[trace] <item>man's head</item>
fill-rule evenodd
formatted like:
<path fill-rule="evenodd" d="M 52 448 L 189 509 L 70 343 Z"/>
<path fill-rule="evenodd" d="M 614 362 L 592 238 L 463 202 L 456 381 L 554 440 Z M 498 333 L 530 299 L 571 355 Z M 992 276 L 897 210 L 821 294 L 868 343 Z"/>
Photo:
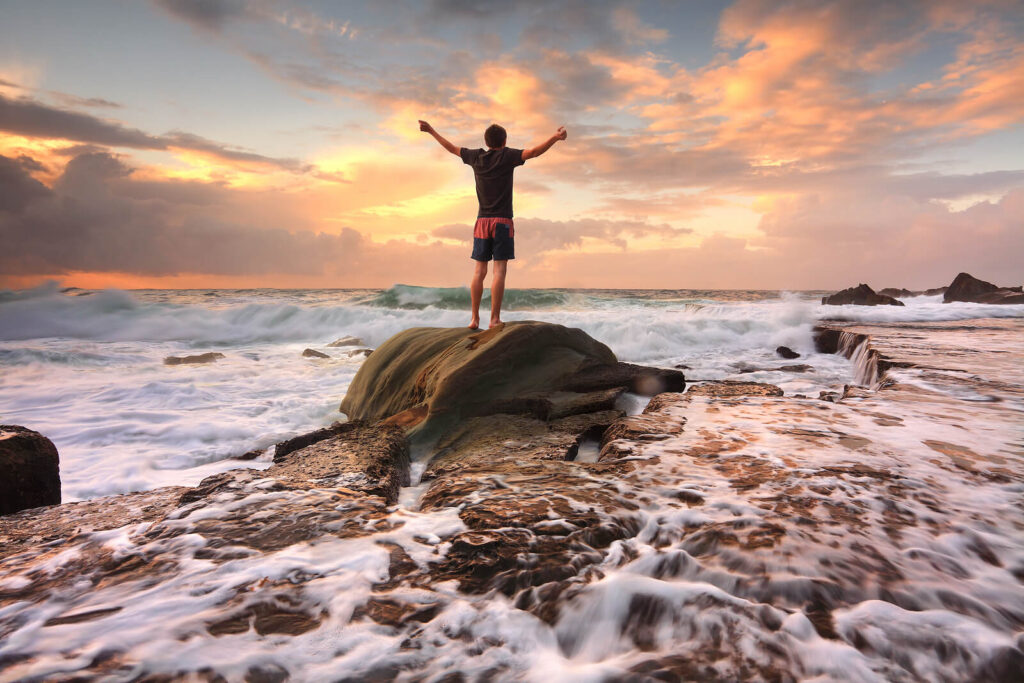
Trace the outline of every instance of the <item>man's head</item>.
<path fill-rule="evenodd" d="M 484 137 L 486 145 L 491 149 L 503 147 L 506 143 L 507 135 L 506 131 L 501 125 L 493 124 L 486 129 Z"/>

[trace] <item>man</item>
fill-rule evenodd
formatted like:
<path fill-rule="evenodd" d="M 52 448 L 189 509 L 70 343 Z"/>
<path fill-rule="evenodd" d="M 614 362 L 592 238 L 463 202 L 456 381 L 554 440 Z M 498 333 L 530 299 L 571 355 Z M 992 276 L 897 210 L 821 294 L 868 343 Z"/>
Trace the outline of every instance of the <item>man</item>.
<path fill-rule="evenodd" d="M 443 148 L 462 159 L 463 163 L 473 167 L 479 206 L 478 216 L 474 228 L 474 245 L 471 257 L 476 263 L 470 288 L 472 315 L 470 330 L 479 328 L 479 309 L 489 260 L 495 262 L 491 290 L 491 314 L 489 328 L 501 325 L 500 312 L 504 291 L 508 260 L 514 259 L 514 232 L 512 202 L 513 170 L 527 160 L 542 155 L 558 141 L 567 139 L 566 129 L 562 127 L 544 143 L 530 149 L 521 150 L 506 147 L 506 130 L 495 123 L 486 129 L 484 137 L 488 150 L 459 148 L 437 133 L 427 121 L 419 120 L 420 130 L 431 134 Z"/>

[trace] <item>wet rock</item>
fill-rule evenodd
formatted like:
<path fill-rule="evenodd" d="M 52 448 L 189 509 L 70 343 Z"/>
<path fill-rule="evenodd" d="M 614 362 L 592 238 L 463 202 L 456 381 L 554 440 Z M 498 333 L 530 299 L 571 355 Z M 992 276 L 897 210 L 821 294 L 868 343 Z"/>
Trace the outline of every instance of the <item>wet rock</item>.
<path fill-rule="evenodd" d="M 245 683 L 282 683 L 290 679 L 290 675 L 287 669 L 277 664 L 270 663 L 257 666 L 250 667 L 245 674 Z"/>
<path fill-rule="evenodd" d="M 647 413 L 622 418 L 613 423 L 604 433 L 601 438 L 602 449 L 615 440 L 640 441 L 647 441 L 660 440 L 670 435 L 677 434 L 682 430 L 686 420 L 681 417 L 674 418 L 656 413 Z M 678 396 L 682 394 L 671 394 Z"/>
<path fill-rule="evenodd" d="M 878 294 L 866 284 L 860 284 L 856 287 L 852 287 L 822 298 L 821 303 L 827 305 L 886 305 L 905 306 L 902 302 L 890 296 Z"/>
<path fill-rule="evenodd" d="M 274 454 L 276 459 L 282 458 L 287 455 L 295 451 L 343 432 L 352 428 L 353 423 L 335 422 L 330 426 L 294 437 L 276 444 Z"/>
<path fill-rule="evenodd" d="M 350 350 L 346 352 L 346 357 L 350 358 L 363 357 L 368 357 L 372 354 L 372 349 L 366 348 L 361 348 L 357 349 Z"/>
<path fill-rule="evenodd" d="M 783 372 L 796 373 L 804 373 L 813 370 L 812 366 L 805 364 L 795 364 L 791 365 L 783 365 L 777 369 Z"/>
<path fill-rule="evenodd" d="M 172 366 L 186 364 L 205 364 L 214 362 L 220 359 L 225 358 L 224 354 L 217 352 L 209 352 L 201 354 L 187 356 L 183 357 L 169 356 L 164 359 L 164 364 Z"/>
<path fill-rule="evenodd" d="M 685 385 L 685 379 L 683 373 L 675 369 L 654 368 L 619 362 L 613 365 L 588 368 L 567 379 L 561 384 L 561 388 L 569 391 L 586 392 L 616 387 L 627 387 L 631 392 L 646 396 L 652 396 L 662 392 L 675 392 L 682 391 Z"/>
<path fill-rule="evenodd" d="M 326 345 L 328 347 L 332 348 L 354 346 L 365 346 L 365 342 L 361 339 L 353 336 L 344 336 Z"/>
<path fill-rule="evenodd" d="M 776 354 L 785 359 L 791 360 L 792 359 L 799 358 L 800 354 L 785 346 L 779 346 L 776 350 Z"/>
<path fill-rule="evenodd" d="M 351 419 L 380 420 L 403 427 L 415 442 L 430 442 L 469 418 L 498 414 L 527 414 L 547 420 L 570 412 L 599 410 L 606 406 L 613 395 L 596 393 L 621 387 L 648 394 L 683 384 L 683 373 L 618 363 L 609 349 L 580 330 L 547 323 L 522 321 L 475 333 L 465 328 L 414 328 L 398 334 L 377 348 L 356 374 L 340 407 Z"/>
<path fill-rule="evenodd" d="M 410 622 L 426 623 L 432 620 L 444 605 L 440 602 L 432 603 L 412 603 L 380 598 L 372 598 L 364 605 L 356 609 L 353 614 L 353 620 L 367 617 L 378 624 L 395 627 L 401 626 Z"/>
<path fill-rule="evenodd" d="M 277 602 L 262 602 L 247 606 L 242 612 L 209 624 L 206 628 L 211 635 L 216 636 L 244 633 L 251 629 L 260 635 L 277 634 L 298 635 L 316 628 L 322 619 L 321 615 L 312 615 Z"/>
<path fill-rule="evenodd" d="M 383 497 L 388 502 L 396 501 L 399 487 L 409 484 L 409 458 L 408 445 L 401 429 L 393 426 L 371 426 L 359 423 L 345 423 L 333 429 L 334 433 L 304 447 L 275 454 L 274 465 L 266 471 L 266 475 L 286 484 L 312 482 L 319 486 L 341 487 Z"/>
<path fill-rule="evenodd" d="M 746 396 L 778 397 L 784 394 L 783 390 L 777 386 L 763 383 L 735 381 L 725 380 L 721 381 L 710 381 L 690 388 L 686 395 L 691 396 L 704 396 L 724 398 Z"/>
<path fill-rule="evenodd" d="M 999 287 L 991 283 L 977 279 L 970 275 L 963 272 L 957 275 L 944 294 L 944 303 L 957 302 L 955 301 L 994 304 L 1024 304 L 1024 294 L 1021 287 Z"/>
<path fill-rule="evenodd" d="M 306 348 L 302 353 L 303 357 L 311 358 L 324 359 L 328 359 L 331 357 L 329 355 L 319 351 L 310 348 Z"/>
<path fill-rule="evenodd" d="M 6 515 L 27 509 L 59 504 L 61 500 L 58 451 L 50 440 L 37 432 L 18 425 L 0 425 L 0 515 Z"/>

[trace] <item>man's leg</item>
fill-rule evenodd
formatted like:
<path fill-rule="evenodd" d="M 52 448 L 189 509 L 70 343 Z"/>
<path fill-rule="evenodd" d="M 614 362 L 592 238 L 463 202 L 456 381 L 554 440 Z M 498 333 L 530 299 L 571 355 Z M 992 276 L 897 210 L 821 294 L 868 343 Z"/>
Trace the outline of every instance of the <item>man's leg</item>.
<path fill-rule="evenodd" d="M 508 260 L 495 260 L 491 289 L 491 318 L 489 327 L 494 327 L 501 324 L 500 315 L 504 291 Z"/>
<path fill-rule="evenodd" d="M 472 320 L 468 328 L 475 329 L 479 327 L 479 309 L 482 297 L 483 286 L 484 280 L 487 274 L 488 266 L 487 261 L 475 261 L 475 268 L 470 287 Z"/>

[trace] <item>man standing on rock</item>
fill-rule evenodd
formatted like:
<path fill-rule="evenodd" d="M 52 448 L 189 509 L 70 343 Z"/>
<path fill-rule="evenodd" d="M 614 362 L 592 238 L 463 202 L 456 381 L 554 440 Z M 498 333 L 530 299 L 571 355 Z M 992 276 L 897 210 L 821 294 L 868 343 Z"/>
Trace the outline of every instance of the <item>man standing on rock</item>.
<path fill-rule="evenodd" d="M 494 123 L 485 130 L 484 138 L 488 150 L 457 147 L 435 131 L 427 121 L 419 120 L 420 130 L 431 134 L 441 146 L 473 168 L 479 205 L 478 215 L 474 228 L 474 243 L 471 257 L 476 263 L 470 288 L 472 313 L 470 329 L 479 328 L 479 309 L 489 260 L 495 262 L 491 290 L 491 315 L 489 328 L 502 324 L 500 317 L 508 261 L 514 259 L 514 232 L 512 202 L 513 186 L 513 170 L 527 160 L 542 155 L 558 141 L 567 139 L 566 129 L 562 126 L 546 141 L 536 147 L 522 150 L 506 147 L 506 129 Z"/>

